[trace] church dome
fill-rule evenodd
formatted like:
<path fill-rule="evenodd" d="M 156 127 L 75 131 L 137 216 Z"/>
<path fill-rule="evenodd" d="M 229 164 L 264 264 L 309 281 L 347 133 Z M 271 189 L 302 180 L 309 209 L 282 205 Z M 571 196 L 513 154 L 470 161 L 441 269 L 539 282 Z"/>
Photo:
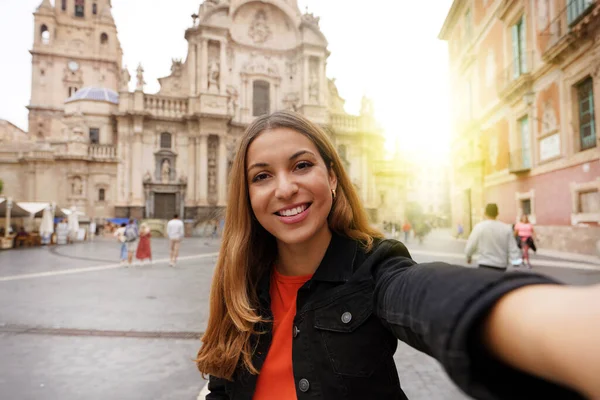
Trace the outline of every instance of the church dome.
<path fill-rule="evenodd" d="M 72 96 L 65 100 L 65 103 L 69 103 L 74 101 L 83 100 L 100 101 L 104 101 L 109 102 L 115 104 L 119 104 L 119 97 L 118 93 L 110 89 L 97 87 L 86 87 L 79 90 Z"/>

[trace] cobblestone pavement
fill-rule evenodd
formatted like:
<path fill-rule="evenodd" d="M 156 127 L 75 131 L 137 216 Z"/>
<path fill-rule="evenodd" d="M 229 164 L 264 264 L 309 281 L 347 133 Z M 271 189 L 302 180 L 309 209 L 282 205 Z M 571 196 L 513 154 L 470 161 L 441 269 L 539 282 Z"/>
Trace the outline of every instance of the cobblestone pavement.
<path fill-rule="evenodd" d="M 195 368 L 193 359 L 199 346 L 199 339 L 189 338 L 205 330 L 208 314 L 208 295 L 218 242 L 204 239 L 190 239 L 183 242 L 180 261 L 175 269 L 167 266 L 168 242 L 162 239 L 153 239 L 154 264 L 126 268 L 117 266 L 118 246 L 113 240 L 100 239 L 94 242 L 55 247 L 0 251 L 0 398 L 9 400 L 50 399 L 64 400 L 97 399 L 196 399 L 205 382 Z M 436 361 L 400 343 L 395 358 L 403 388 L 411 400 L 429 400 L 466 399 L 445 375 Z M 462 245 L 458 242 L 434 236 L 421 245 L 407 244 L 418 262 L 438 260 L 462 264 Z M 570 283 L 587 284 L 600 281 L 600 271 L 539 267 L 538 271 Z"/>

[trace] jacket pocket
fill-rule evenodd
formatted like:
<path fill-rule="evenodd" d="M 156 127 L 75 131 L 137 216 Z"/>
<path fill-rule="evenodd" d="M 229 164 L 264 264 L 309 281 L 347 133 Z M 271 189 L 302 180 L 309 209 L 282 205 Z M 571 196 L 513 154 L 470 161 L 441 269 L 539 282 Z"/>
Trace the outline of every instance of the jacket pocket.
<path fill-rule="evenodd" d="M 338 298 L 336 301 L 315 310 L 314 327 L 320 334 L 330 362 L 335 373 L 342 375 L 358 377 L 370 377 L 382 361 L 385 355 L 391 353 L 389 343 L 391 333 L 384 328 L 378 317 L 373 314 L 373 294 L 371 289 Z"/>

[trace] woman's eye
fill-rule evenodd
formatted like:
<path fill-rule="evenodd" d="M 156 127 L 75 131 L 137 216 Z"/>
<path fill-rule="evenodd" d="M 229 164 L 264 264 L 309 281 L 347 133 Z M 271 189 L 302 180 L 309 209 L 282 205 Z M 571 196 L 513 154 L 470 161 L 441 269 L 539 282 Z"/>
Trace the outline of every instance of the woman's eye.
<path fill-rule="evenodd" d="M 253 182 L 261 181 L 267 178 L 269 176 L 265 173 L 260 173 L 255 176 L 252 181 Z"/>
<path fill-rule="evenodd" d="M 308 168 L 312 166 L 313 166 L 313 164 L 309 162 L 305 161 L 301 161 L 296 165 L 296 169 L 300 169 L 300 170 Z"/>

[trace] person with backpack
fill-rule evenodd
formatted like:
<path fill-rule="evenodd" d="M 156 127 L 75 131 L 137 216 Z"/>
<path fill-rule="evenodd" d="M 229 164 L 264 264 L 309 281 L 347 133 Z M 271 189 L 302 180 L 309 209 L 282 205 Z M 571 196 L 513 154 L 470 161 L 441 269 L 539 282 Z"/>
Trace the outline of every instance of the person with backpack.
<path fill-rule="evenodd" d="M 136 252 L 139 235 L 138 229 L 134 219 L 130 217 L 128 225 L 126 225 L 124 234 L 126 247 L 127 247 L 127 260 L 129 265 L 132 265 L 133 257 L 134 253 Z"/>

